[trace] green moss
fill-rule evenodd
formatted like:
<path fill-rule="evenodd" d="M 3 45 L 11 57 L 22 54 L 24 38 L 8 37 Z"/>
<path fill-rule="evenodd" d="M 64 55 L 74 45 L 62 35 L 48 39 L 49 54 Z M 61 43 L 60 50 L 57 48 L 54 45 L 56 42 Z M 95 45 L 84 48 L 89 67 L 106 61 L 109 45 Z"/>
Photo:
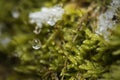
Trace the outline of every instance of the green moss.
<path fill-rule="evenodd" d="M 5 65 L 5 71 L 2 72 L 4 72 L 9 71 L 9 73 L 5 73 L 5 78 L 8 80 L 63 80 L 94 80 L 101 79 L 110 80 L 110 79 L 114 80 L 118 80 L 120 79 L 119 75 L 120 71 L 119 67 L 120 55 L 120 49 L 119 51 L 120 44 L 120 38 L 119 25 L 116 30 L 112 32 L 112 36 L 111 36 L 109 41 L 104 40 L 102 36 L 95 34 L 94 29 L 95 31 L 97 20 L 95 15 L 102 13 L 99 11 L 104 10 L 104 9 L 102 5 L 105 5 L 109 3 L 106 1 L 104 2 L 96 0 L 75 0 L 74 2 L 67 0 L 63 0 L 59 1 L 55 0 L 24 0 L 16 1 L 18 0 L 13 0 L 6 2 L 6 0 L 1 0 L 0 2 L 0 31 L 0 57 L 1 55 L 0 62 L 0 67 Z M 63 3 L 63 8 L 65 9 L 65 13 L 63 16 L 62 20 L 57 22 L 55 26 L 52 27 L 47 25 L 44 25 L 40 34 L 36 36 L 33 32 L 35 25 L 36 24 L 29 24 L 29 20 L 28 15 L 31 11 L 35 11 L 40 10 L 41 7 L 46 6 L 52 6 L 55 4 L 60 4 L 58 3 Z M 32 40 L 36 37 L 41 40 L 42 45 L 40 49 L 35 51 L 32 47 Z M 15 9 L 20 12 L 20 16 L 16 19 L 12 17 L 11 11 Z M 4 45 L 2 44 L 2 40 L 4 41 L 5 37 L 6 37 L 10 38 L 10 42 L 8 44 Z M 2 57 L 3 54 L 6 58 L 6 60 L 5 61 Z M 3 79 L 4 76 L 0 76 L 0 79 Z M 2 71 L 0 69 L 0 74 Z M 9 67 L 6 66 L 11 66 Z"/>

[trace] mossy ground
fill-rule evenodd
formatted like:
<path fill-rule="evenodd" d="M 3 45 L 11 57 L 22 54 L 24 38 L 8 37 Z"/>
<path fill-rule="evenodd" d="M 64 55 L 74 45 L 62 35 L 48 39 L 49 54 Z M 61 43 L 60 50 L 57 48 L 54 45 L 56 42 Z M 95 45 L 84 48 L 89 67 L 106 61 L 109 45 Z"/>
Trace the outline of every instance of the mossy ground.
<path fill-rule="evenodd" d="M 100 80 L 98 79 L 105 80 L 119 80 L 120 78 L 119 73 L 120 75 L 120 31 L 119 33 L 120 28 L 118 24 L 118 26 L 111 36 L 109 41 L 106 41 L 102 36 L 95 34 L 95 30 L 97 26 L 97 18 L 100 14 L 106 10 L 110 0 L 106 0 L 102 1 L 98 0 L 46 0 L 9 0 L 0 0 L 0 80 Z M 55 26 L 52 27 L 48 25 L 44 25 L 40 34 L 38 35 L 34 35 L 33 30 L 36 25 L 35 24 L 31 24 L 30 25 L 28 16 L 31 11 L 36 11 L 40 10 L 42 6 L 48 7 L 56 5 L 57 4 L 63 4 L 63 8 L 65 9 L 65 13 L 63 16 L 62 20 L 58 21 Z M 32 40 L 36 38 L 36 37 L 40 39 L 42 44 L 41 48 L 38 50 L 34 50 L 32 47 Z M 13 18 L 12 13 L 15 9 L 16 10 L 21 14 L 18 18 Z"/>

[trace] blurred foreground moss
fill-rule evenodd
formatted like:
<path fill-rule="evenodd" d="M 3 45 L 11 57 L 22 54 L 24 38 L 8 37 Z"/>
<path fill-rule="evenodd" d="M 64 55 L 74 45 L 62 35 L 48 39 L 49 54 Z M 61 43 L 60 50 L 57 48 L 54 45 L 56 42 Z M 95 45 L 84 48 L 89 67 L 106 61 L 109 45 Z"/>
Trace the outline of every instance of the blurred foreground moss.
<path fill-rule="evenodd" d="M 109 3 L 107 2 L 109 1 L 104 1 L 104 3 L 100 1 L 96 0 L 80 0 L 82 1 L 76 0 L 75 1 L 63 0 L 59 1 L 55 0 L 18 0 L 20 1 L 13 0 L 6 2 L 6 0 L 1 0 L 0 3 L 1 4 L 0 11 L 1 11 L 0 16 L 0 80 L 100 80 L 98 79 L 107 80 L 118 80 L 120 79 L 119 75 L 120 71 L 119 65 L 120 67 L 120 38 L 119 25 L 117 28 L 113 33 L 109 41 L 104 40 L 103 37 L 98 35 L 94 33 L 94 31 L 96 27 L 96 17 L 100 12 L 101 9 L 105 9 L 101 6 Z M 31 25 L 29 24 L 28 20 L 28 16 L 29 12 L 33 11 L 33 10 L 41 8 L 43 6 L 54 6 L 52 5 L 57 4 L 59 3 L 64 3 L 63 8 L 65 9 L 65 13 L 63 17 L 63 20 L 60 21 L 53 27 L 46 25 L 44 25 L 42 30 L 40 34 L 39 35 L 35 35 L 32 30 L 34 29 L 35 24 Z M 34 50 L 32 47 L 32 40 L 36 37 L 40 39 L 42 44 L 41 48 L 38 50 Z M 21 14 L 18 18 L 13 18 L 11 11 L 13 11 L 16 10 Z"/>

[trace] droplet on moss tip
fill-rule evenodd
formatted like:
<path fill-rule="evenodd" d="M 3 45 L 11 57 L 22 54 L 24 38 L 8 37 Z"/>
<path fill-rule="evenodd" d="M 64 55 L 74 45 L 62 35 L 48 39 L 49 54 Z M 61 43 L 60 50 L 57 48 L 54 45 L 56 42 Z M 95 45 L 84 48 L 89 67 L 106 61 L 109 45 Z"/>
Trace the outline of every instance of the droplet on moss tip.
<path fill-rule="evenodd" d="M 34 39 L 32 44 L 32 48 L 36 50 L 40 49 L 41 47 L 41 41 L 38 39 Z"/>
<path fill-rule="evenodd" d="M 36 34 L 39 34 L 41 31 L 41 27 L 36 26 L 34 31 L 32 31 Z"/>

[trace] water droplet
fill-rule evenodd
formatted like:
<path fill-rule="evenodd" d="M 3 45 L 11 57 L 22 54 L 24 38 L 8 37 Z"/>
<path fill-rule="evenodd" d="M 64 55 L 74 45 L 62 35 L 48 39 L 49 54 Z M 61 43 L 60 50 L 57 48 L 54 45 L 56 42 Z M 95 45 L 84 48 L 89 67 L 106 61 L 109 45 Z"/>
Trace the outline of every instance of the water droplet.
<path fill-rule="evenodd" d="M 40 49 L 41 47 L 41 41 L 38 39 L 34 39 L 33 42 L 32 48 L 36 50 Z"/>
<path fill-rule="evenodd" d="M 52 21 L 48 21 L 47 23 L 52 26 L 56 25 L 54 24 L 56 23 Z"/>
<path fill-rule="evenodd" d="M 36 26 L 34 31 L 32 31 L 36 34 L 39 34 L 41 32 L 41 28 L 37 26 Z"/>
<path fill-rule="evenodd" d="M 55 24 L 55 22 L 53 16 L 50 16 L 47 22 L 47 24 L 51 25 L 52 26 L 56 25 Z"/>

